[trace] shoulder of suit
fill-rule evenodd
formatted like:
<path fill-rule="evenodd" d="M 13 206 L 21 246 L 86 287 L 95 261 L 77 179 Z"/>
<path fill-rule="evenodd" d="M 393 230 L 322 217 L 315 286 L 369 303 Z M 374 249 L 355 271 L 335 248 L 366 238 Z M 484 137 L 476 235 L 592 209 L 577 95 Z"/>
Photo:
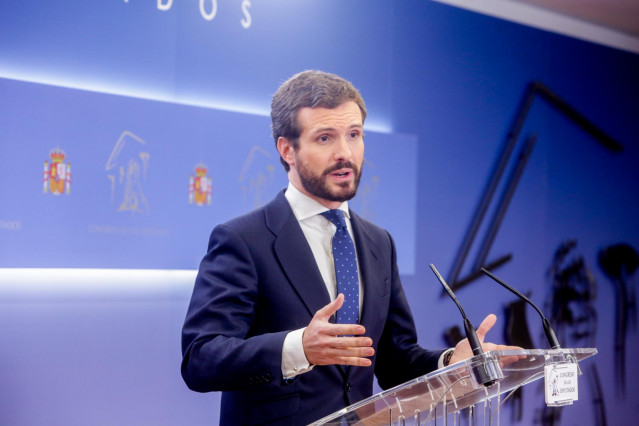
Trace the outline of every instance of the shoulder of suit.
<path fill-rule="evenodd" d="M 372 238 L 376 239 L 381 238 L 389 238 L 390 234 L 387 230 L 378 225 L 363 218 L 356 213 L 350 209 L 351 221 L 352 225 L 359 228 L 363 232 L 367 234 Z"/>
<path fill-rule="evenodd" d="M 287 220 L 288 216 L 292 214 L 290 206 L 284 196 L 283 192 L 279 192 L 273 200 L 262 206 L 229 220 L 221 225 L 237 231 L 246 231 L 255 228 L 262 228 L 265 226 L 272 226 L 272 222 L 283 221 Z"/>

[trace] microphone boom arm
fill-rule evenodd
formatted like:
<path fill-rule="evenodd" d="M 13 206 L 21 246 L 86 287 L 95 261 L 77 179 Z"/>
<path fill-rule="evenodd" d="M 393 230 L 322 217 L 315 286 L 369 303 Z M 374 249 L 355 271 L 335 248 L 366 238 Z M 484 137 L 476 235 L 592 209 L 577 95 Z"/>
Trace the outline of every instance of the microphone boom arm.
<path fill-rule="evenodd" d="M 555 333 L 549 321 L 545 317 L 541 311 L 530 299 L 520 292 L 506 283 L 502 280 L 484 268 L 481 268 L 481 272 L 482 272 L 501 285 L 525 301 L 533 307 L 538 313 L 542 319 L 543 328 L 547 339 L 552 349 L 560 349 L 561 347 L 559 343 Z"/>

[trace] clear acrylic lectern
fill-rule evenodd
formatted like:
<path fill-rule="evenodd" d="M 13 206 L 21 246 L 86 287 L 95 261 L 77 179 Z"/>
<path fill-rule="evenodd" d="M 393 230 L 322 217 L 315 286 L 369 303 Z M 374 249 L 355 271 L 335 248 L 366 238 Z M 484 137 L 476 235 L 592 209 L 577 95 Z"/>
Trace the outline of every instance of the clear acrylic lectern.
<path fill-rule="evenodd" d="M 502 400 L 502 395 L 543 377 L 547 366 L 558 366 L 576 364 L 577 370 L 581 375 L 578 362 L 596 354 L 597 350 L 593 348 L 580 348 L 576 349 L 524 350 L 491 351 L 454 364 L 420 377 L 356 403 L 311 424 L 313 425 L 456 425 L 460 424 L 479 425 L 499 425 L 499 410 Z"/>

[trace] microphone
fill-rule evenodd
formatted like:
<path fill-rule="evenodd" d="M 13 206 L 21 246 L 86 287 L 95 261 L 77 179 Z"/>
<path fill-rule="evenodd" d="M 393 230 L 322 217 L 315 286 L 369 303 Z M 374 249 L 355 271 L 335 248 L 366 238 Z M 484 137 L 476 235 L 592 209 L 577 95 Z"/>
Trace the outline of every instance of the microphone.
<path fill-rule="evenodd" d="M 431 262 L 430 267 L 444 288 L 448 293 L 454 302 L 457 306 L 463 318 L 465 333 L 468 340 L 471 348 L 474 355 L 478 355 L 483 354 L 483 351 L 475 330 L 470 321 L 465 314 L 461 306 L 453 292 L 433 264 Z"/>
<path fill-rule="evenodd" d="M 491 386 L 499 379 L 503 378 L 503 373 L 497 361 L 485 356 L 475 330 L 470 321 L 466 316 L 461 306 L 453 292 L 433 264 L 430 264 L 430 267 L 442 285 L 459 309 L 464 321 L 464 327 L 466 336 L 473 353 L 475 356 L 482 355 L 480 359 L 472 362 L 468 364 L 477 382 L 487 387 Z"/>
<path fill-rule="evenodd" d="M 559 343 L 555 333 L 549 321 L 545 317 L 539 308 L 530 300 L 524 295 L 520 292 L 503 281 L 484 268 L 481 268 L 481 272 L 488 276 L 495 281 L 531 305 L 538 313 L 542 319 L 542 323 L 545 335 L 552 349 L 560 349 L 561 347 Z"/>

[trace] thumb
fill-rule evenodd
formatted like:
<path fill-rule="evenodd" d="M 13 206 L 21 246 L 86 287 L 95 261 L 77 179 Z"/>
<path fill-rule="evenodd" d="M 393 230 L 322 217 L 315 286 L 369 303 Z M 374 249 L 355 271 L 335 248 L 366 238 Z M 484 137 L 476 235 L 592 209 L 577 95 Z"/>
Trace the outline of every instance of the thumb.
<path fill-rule="evenodd" d="M 335 300 L 325 306 L 316 312 L 315 317 L 322 320 L 326 321 L 341 308 L 344 302 L 344 296 L 341 292 Z"/>
<path fill-rule="evenodd" d="M 496 324 L 497 318 L 494 314 L 489 314 L 482 322 L 476 331 L 478 339 L 483 343 L 485 336 L 490 329 Z"/>

